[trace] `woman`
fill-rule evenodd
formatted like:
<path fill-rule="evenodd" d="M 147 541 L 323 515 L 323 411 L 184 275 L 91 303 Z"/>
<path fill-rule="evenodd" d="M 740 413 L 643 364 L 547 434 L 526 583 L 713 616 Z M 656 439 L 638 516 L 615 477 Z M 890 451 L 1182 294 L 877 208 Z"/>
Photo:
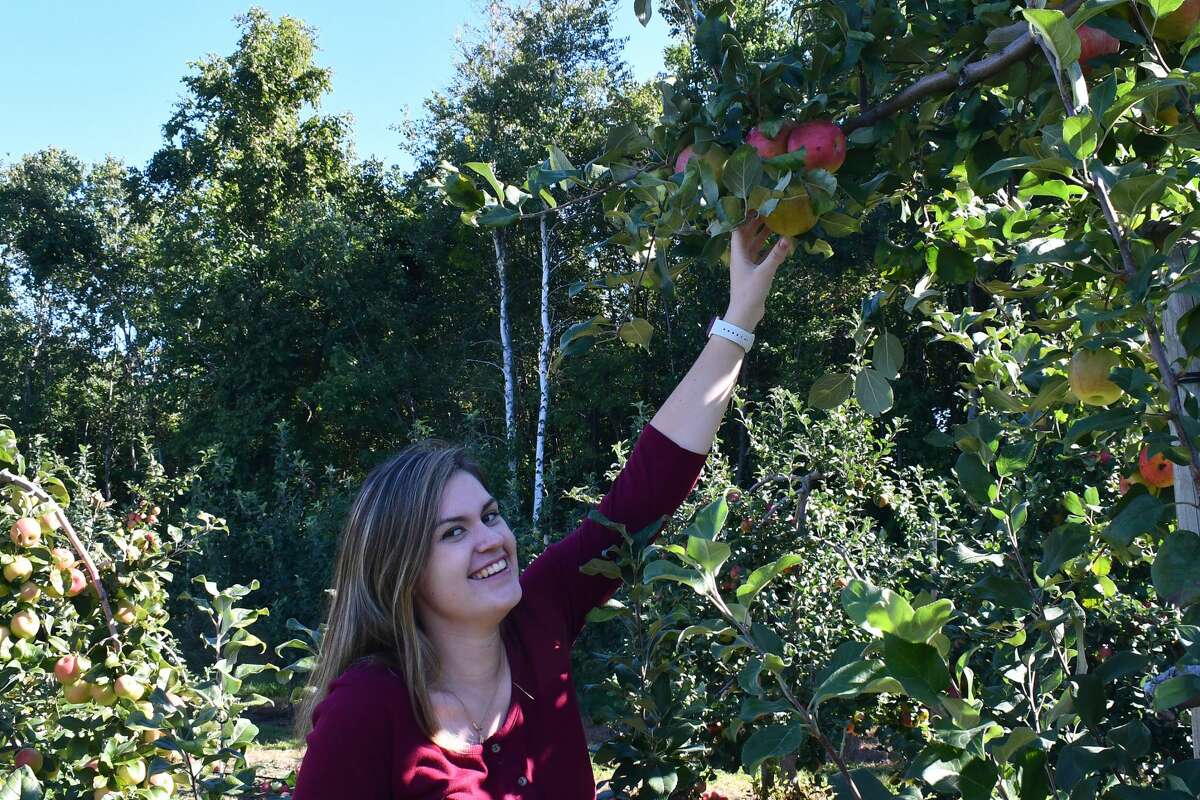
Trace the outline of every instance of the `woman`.
<path fill-rule="evenodd" d="M 349 514 L 334 575 L 334 596 L 308 703 L 300 712 L 298 729 L 309 745 L 298 775 L 295 800 L 415 798 L 581 800 L 595 798 L 595 785 L 572 679 L 570 651 L 589 610 L 607 601 L 621 582 L 578 570 L 620 538 L 615 532 L 590 520 L 550 547 L 519 574 L 515 538 L 501 516 L 477 466 L 458 449 L 427 443 L 410 447 L 369 474 Z M 754 218 L 732 235 L 729 307 L 692 368 L 642 432 L 626 464 L 598 509 L 632 533 L 675 511 L 695 483 L 725 411 L 754 327 L 760 321 L 776 270 L 791 249 L 791 241 L 781 238 L 759 263 L 758 255 L 770 232 Z"/>

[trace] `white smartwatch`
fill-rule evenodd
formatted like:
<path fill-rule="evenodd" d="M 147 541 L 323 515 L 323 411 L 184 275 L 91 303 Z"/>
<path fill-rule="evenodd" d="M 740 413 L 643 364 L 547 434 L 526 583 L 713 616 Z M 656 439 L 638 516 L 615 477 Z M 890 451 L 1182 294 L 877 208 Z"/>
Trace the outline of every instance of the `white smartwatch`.
<path fill-rule="evenodd" d="M 730 340 L 738 344 L 748 353 L 755 340 L 754 334 L 714 316 L 710 321 L 706 333 L 706 338 L 717 335 Z"/>

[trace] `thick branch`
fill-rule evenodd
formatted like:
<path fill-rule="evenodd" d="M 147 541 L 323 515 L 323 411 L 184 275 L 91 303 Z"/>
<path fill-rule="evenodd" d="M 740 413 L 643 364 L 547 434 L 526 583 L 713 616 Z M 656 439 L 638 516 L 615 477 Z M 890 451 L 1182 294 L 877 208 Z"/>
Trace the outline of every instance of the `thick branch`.
<path fill-rule="evenodd" d="M 6 470 L 0 470 L 0 483 L 14 484 L 25 492 L 32 494 L 40 500 L 52 504 L 55 514 L 73 549 L 85 567 L 88 576 L 98 595 L 101 607 L 109 629 L 111 642 L 115 644 L 120 642 L 107 595 L 102 585 L 97 567 L 79 538 L 65 513 L 47 492 L 34 482 Z"/>
<path fill-rule="evenodd" d="M 1010 66 L 1031 56 L 1037 46 L 1031 34 L 1026 32 L 999 52 L 966 65 L 957 73 L 947 70 L 923 77 L 892 98 L 850 120 L 841 127 L 846 135 L 860 128 L 868 127 L 932 95 L 944 93 L 975 84 L 1002 72 Z M 1070 0 L 1059 9 L 1069 17 L 1081 4 L 1083 0 Z"/>

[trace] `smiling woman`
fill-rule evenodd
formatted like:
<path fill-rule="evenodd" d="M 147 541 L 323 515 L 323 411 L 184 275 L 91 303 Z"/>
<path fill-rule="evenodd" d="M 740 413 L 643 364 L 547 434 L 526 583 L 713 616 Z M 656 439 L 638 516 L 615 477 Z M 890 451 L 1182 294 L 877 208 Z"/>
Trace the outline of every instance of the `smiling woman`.
<path fill-rule="evenodd" d="M 309 743 L 296 785 L 296 800 L 345 797 L 480 800 L 487 798 L 595 798 L 595 785 L 571 672 L 571 649 L 590 611 L 614 595 L 621 580 L 580 573 L 580 568 L 619 541 L 619 534 L 589 518 L 520 572 L 515 539 L 488 491 L 484 474 L 462 449 L 438 440 L 411 446 L 370 473 L 353 504 L 341 541 L 327 626 L 306 705 L 298 716 L 298 731 Z M 671 515 L 693 488 L 726 408 L 777 268 L 791 248 L 785 239 L 758 260 L 770 232 L 757 219 L 735 232 L 730 263 L 731 295 L 725 318 L 710 325 L 710 340 L 686 376 L 641 433 L 628 461 L 598 508 L 602 515 L 636 532 Z"/>

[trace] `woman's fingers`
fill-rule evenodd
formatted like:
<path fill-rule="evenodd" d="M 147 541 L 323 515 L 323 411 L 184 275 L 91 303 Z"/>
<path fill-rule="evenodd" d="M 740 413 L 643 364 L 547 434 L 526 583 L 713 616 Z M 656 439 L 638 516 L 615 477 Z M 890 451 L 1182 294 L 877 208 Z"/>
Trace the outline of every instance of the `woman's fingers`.
<path fill-rule="evenodd" d="M 774 270 L 785 260 L 792 250 L 793 244 L 792 239 L 785 237 L 781 237 L 770 250 L 762 262 L 759 266 L 770 270 Z"/>

